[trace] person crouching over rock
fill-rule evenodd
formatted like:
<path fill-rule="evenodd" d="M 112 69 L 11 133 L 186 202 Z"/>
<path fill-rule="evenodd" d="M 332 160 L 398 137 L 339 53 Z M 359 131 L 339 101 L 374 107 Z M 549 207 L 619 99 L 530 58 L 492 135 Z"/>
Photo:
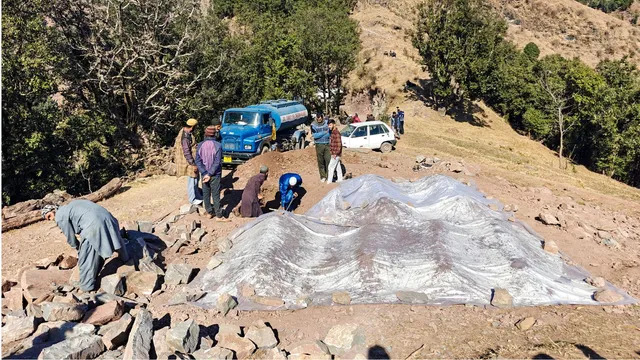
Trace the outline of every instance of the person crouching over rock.
<path fill-rule="evenodd" d="M 114 252 L 118 252 L 120 258 L 123 262 L 127 262 L 129 258 L 124 241 L 120 235 L 119 224 L 117 219 L 103 207 L 88 200 L 81 199 L 72 201 L 66 205 L 58 207 L 54 205 L 47 205 L 40 210 L 43 218 L 50 221 L 54 220 L 65 236 L 69 245 L 78 251 L 78 262 L 80 277 L 80 282 L 79 286 L 82 291 L 87 292 L 95 290 L 97 276 L 104 263 L 104 259 L 111 257 Z M 76 236 L 80 236 L 80 242 Z"/>
<path fill-rule="evenodd" d="M 261 187 L 268 177 L 268 167 L 264 165 L 260 169 L 260 173 L 250 178 L 247 183 L 243 191 L 242 196 L 240 212 L 242 217 L 257 217 L 263 214 L 260 203 L 262 197 L 260 193 Z"/>

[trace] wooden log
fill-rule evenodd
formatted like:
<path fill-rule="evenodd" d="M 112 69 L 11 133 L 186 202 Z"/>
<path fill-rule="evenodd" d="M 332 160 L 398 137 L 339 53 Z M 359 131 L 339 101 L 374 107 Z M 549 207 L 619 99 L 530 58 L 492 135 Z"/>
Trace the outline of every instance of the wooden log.
<path fill-rule="evenodd" d="M 40 210 L 33 210 L 8 219 L 3 219 L 2 224 L 2 232 L 18 228 L 43 220 L 40 213 Z M 122 179 L 118 178 L 114 178 L 108 183 L 93 193 L 81 197 L 78 199 L 86 199 L 95 202 L 97 202 L 113 195 L 119 190 L 123 183 Z"/>

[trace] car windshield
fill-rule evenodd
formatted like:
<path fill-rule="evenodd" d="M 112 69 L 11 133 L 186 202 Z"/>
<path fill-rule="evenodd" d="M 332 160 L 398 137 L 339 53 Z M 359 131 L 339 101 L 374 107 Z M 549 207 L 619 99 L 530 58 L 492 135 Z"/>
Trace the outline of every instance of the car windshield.
<path fill-rule="evenodd" d="M 224 116 L 224 124 L 249 125 L 247 124 L 253 125 L 257 124 L 258 113 L 252 112 L 226 112 Z"/>
<path fill-rule="evenodd" d="M 341 135 L 347 137 L 349 137 L 353 132 L 356 128 L 356 127 L 352 125 L 348 125 L 341 131 Z"/>

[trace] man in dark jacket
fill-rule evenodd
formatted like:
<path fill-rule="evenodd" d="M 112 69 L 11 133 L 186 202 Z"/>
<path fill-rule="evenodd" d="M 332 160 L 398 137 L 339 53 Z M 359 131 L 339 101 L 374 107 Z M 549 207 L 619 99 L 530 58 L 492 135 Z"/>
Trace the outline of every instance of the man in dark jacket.
<path fill-rule="evenodd" d="M 321 181 L 326 181 L 327 177 L 327 171 L 331 156 L 330 157 L 329 144 L 329 133 L 328 122 L 320 115 L 318 115 L 316 121 L 311 125 L 312 135 L 315 143 L 318 167 Z"/>
<path fill-rule="evenodd" d="M 220 186 L 222 170 L 222 149 L 221 145 L 215 138 L 215 126 L 208 126 L 205 130 L 205 137 L 203 141 L 198 144 L 196 154 L 196 163 L 199 171 L 202 176 L 202 182 L 205 208 L 210 219 L 215 216 L 217 221 L 230 221 L 223 217 L 220 201 Z M 211 197 L 213 197 L 213 209 L 211 203 Z"/>
<path fill-rule="evenodd" d="M 262 197 L 260 193 L 261 186 L 268 177 L 268 167 L 263 165 L 260 169 L 260 173 L 250 178 L 245 187 L 242 194 L 241 208 L 240 210 L 242 217 L 257 217 L 263 214 L 260 204 Z"/>

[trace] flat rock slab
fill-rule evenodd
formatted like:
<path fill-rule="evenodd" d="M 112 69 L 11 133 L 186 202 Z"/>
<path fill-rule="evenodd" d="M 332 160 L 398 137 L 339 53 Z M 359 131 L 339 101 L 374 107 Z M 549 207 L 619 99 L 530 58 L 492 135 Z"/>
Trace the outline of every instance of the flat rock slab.
<path fill-rule="evenodd" d="M 100 305 L 93 309 L 87 312 L 83 320 L 83 323 L 89 323 L 95 325 L 103 325 L 119 319 L 122 315 L 124 311 L 124 307 L 122 301 L 111 301 L 104 304 Z"/>
<path fill-rule="evenodd" d="M 190 353 L 196 350 L 199 338 L 199 325 L 192 319 L 178 323 L 168 331 L 166 335 L 166 343 L 171 350 L 183 353 Z"/>
<path fill-rule="evenodd" d="M 140 295 L 151 295 L 155 290 L 157 286 L 158 280 L 158 274 L 153 272 L 137 271 L 128 274 L 126 280 L 127 293 L 134 293 Z"/>
<path fill-rule="evenodd" d="M 34 300 L 52 292 L 51 286 L 52 284 L 63 285 L 69 282 L 73 270 L 46 269 L 48 270 L 30 269 L 32 270 L 26 270 L 22 273 L 21 280 L 21 286 L 24 296 L 28 303 L 30 303 Z"/>
<path fill-rule="evenodd" d="M 351 302 L 351 298 L 348 292 L 336 292 L 332 294 L 332 299 L 333 303 L 338 304 L 345 305 L 349 305 Z"/>
<path fill-rule="evenodd" d="M 98 334 L 102 336 L 103 343 L 108 350 L 114 349 L 122 345 L 126 344 L 127 339 L 133 323 L 133 318 L 130 314 L 126 313 L 118 320 L 101 327 Z"/>
<path fill-rule="evenodd" d="M 51 360 L 74 359 L 93 359 L 100 355 L 104 350 L 104 345 L 100 336 L 94 335 L 84 335 L 65 340 L 46 348 L 41 353 L 37 360 Z"/>
<path fill-rule="evenodd" d="M 340 324 L 331 328 L 324 340 L 324 344 L 326 344 L 331 354 L 340 355 L 351 349 L 355 345 L 364 343 L 364 337 L 363 332 L 359 325 L 351 323 L 352 324 Z"/>
<path fill-rule="evenodd" d="M 201 349 L 191 354 L 196 360 L 233 360 L 233 352 L 228 349 L 220 347 L 214 347 L 209 349 Z"/>
<path fill-rule="evenodd" d="M 36 330 L 35 317 L 31 316 L 26 317 L 26 316 L 21 317 L 15 316 L 5 316 L 5 324 L 2 328 L 2 344 L 8 343 L 26 338 L 30 335 Z"/>
<path fill-rule="evenodd" d="M 87 306 L 83 304 L 72 304 L 64 303 L 46 302 L 41 304 L 41 308 L 43 315 L 44 321 L 77 321 L 81 320 L 84 316 L 87 310 Z"/>
<path fill-rule="evenodd" d="M 123 356 L 123 360 L 148 359 L 150 355 L 151 343 L 153 335 L 153 318 L 150 312 L 143 308 L 137 315 L 131 330 Z"/>
<path fill-rule="evenodd" d="M 19 310 L 23 309 L 23 302 L 24 304 L 23 296 L 23 292 L 21 287 L 14 287 L 9 290 L 3 293 L 4 297 L 2 300 L 2 305 L 7 307 L 8 309 L 13 310 Z"/>

